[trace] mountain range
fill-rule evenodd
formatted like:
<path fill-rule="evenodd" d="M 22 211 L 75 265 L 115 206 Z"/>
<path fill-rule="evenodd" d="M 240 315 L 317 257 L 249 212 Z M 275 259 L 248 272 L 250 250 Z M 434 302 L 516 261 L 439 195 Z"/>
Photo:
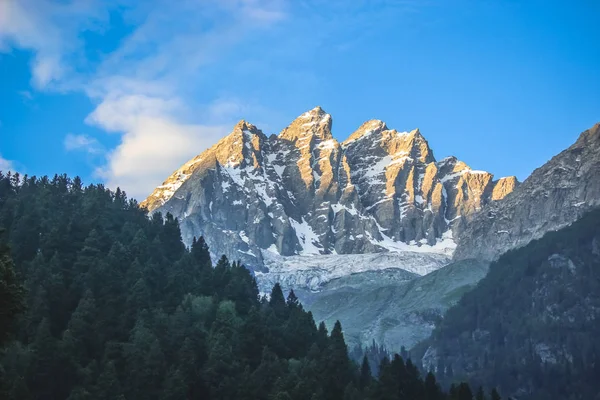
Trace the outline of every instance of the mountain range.
<path fill-rule="evenodd" d="M 300 116 L 278 135 L 268 137 L 254 125 L 241 120 L 229 135 L 179 169 L 151 194 L 143 204 L 151 211 L 169 212 L 180 219 L 185 242 L 191 243 L 193 236 L 205 235 L 214 254 L 227 254 L 258 270 L 265 265 L 266 252 L 279 256 L 357 254 L 388 252 L 423 252 L 451 255 L 455 246 L 453 238 L 464 229 L 464 219 L 488 204 L 504 197 L 519 185 L 515 177 L 494 180 L 492 174 L 475 170 L 453 157 L 437 161 L 427 141 L 418 129 L 408 132 L 389 129 L 383 121 L 375 120 L 367 121 L 340 144 L 332 135 L 332 118 L 318 106 Z"/>
<path fill-rule="evenodd" d="M 472 169 L 454 157 L 437 160 L 427 141 L 418 129 L 406 132 L 390 129 L 380 120 L 367 121 L 340 143 L 332 135 L 332 116 L 317 107 L 301 115 L 277 135 L 268 136 L 255 126 L 241 120 L 229 135 L 178 169 L 141 204 L 151 212 L 170 213 L 179 220 L 184 241 L 190 245 L 194 237 L 204 236 L 215 259 L 222 254 L 241 262 L 255 274 L 261 291 L 266 293 L 276 281 L 286 290 L 293 289 L 317 318 L 332 326 L 336 319 L 342 320 L 350 345 L 374 340 L 398 352 L 401 346 L 412 347 L 428 337 L 443 314 L 486 275 L 489 263 L 509 249 L 520 247 L 550 231 L 569 225 L 600 202 L 600 186 L 598 182 L 600 124 L 583 133 L 575 144 L 535 171 L 522 184 L 514 177 L 495 179 L 491 173 Z"/>

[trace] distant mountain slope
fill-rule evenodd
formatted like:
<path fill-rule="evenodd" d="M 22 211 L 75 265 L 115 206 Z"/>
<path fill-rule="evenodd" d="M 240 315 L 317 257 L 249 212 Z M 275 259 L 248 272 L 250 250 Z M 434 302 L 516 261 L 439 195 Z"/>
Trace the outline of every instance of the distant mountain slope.
<path fill-rule="evenodd" d="M 338 319 L 344 322 L 344 332 L 349 344 L 369 343 L 373 339 L 390 350 L 400 352 L 402 345 L 409 349 L 419 342 L 429 337 L 434 328 L 435 324 L 449 307 L 455 304 L 465 292 L 471 289 L 487 273 L 487 264 L 468 260 L 448 265 L 427 275 L 419 277 L 400 269 L 389 269 L 358 273 L 336 279 L 326 284 L 317 292 L 296 289 L 297 294 L 311 311 L 317 320 L 323 320 L 331 326 Z"/>
<path fill-rule="evenodd" d="M 541 238 L 546 232 L 559 229 L 575 221 L 585 212 L 600 204 L 600 123 L 582 133 L 574 144 L 537 169 L 513 192 L 500 201 L 492 202 L 480 212 L 466 216 L 464 228 L 457 237 L 457 248 L 453 258 L 458 259 L 472 258 L 493 260 L 506 251 L 526 244 L 533 239 Z"/>
<path fill-rule="evenodd" d="M 143 204 L 151 211 L 170 212 L 180 220 L 184 241 L 190 243 L 193 237 L 204 235 L 215 255 L 226 254 L 260 271 L 264 266 L 266 252 L 283 256 L 324 254 L 353 254 L 413 251 L 451 254 L 454 248 L 453 231 L 460 230 L 462 218 L 475 212 L 488 203 L 502 198 L 518 185 L 514 177 L 495 181 L 490 173 L 472 170 L 464 163 L 452 157 L 437 162 L 427 142 L 418 130 L 400 132 L 388 128 L 383 121 L 374 120 L 366 122 L 342 144 L 332 137 L 332 117 L 317 107 L 300 116 L 277 136 L 268 137 L 255 126 L 244 121 L 237 124 L 231 134 L 180 168 L 150 195 Z"/>
<path fill-rule="evenodd" d="M 488 275 L 454 307 L 450 309 L 426 346 L 422 348 L 424 366 L 451 368 L 455 378 L 469 378 L 476 384 L 499 384 L 503 393 L 515 395 L 519 399 L 596 399 L 600 390 L 600 254 L 600 210 L 593 210 L 571 225 L 556 232 L 551 232 L 519 249 L 507 252 L 491 265 Z"/>

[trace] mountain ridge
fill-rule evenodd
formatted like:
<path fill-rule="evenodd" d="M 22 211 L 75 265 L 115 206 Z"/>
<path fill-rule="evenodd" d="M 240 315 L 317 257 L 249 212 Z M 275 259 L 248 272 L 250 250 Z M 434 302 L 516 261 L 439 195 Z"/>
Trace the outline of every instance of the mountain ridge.
<path fill-rule="evenodd" d="M 515 177 L 494 180 L 493 175 L 484 171 L 475 171 L 452 156 L 437 162 L 427 140 L 418 129 L 403 133 L 390 128 L 381 120 L 368 120 L 343 141 L 337 141 L 332 134 L 333 118 L 319 106 L 300 115 L 277 135 L 266 136 L 260 129 L 244 120 L 238 122 L 230 134 L 177 170 L 141 204 L 151 212 L 169 212 L 180 219 L 184 241 L 190 243 L 194 236 L 219 236 L 209 244 L 216 254 L 223 253 L 259 269 L 264 264 L 262 254 L 266 250 L 284 256 L 308 254 L 353 254 L 395 251 L 427 250 L 451 254 L 454 246 L 453 235 L 462 229 L 462 217 L 478 210 L 488 203 L 502 198 L 519 184 Z"/>
<path fill-rule="evenodd" d="M 492 261 L 508 250 L 524 246 L 532 240 L 541 238 L 546 232 L 558 230 L 574 222 L 586 212 L 600 204 L 600 182 L 597 178 L 600 173 L 600 122 L 582 132 L 574 143 L 538 168 L 514 191 L 499 202 L 493 202 L 483 211 L 470 215 L 462 236 L 457 241 L 457 249 L 454 255 L 455 260 L 474 258 Z"/>

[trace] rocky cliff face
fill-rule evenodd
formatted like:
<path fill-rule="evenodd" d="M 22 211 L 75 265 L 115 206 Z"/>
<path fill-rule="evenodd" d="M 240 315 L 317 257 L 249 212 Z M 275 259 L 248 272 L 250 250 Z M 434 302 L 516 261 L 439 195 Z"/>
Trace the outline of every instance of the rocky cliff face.
<path fill-rule="evenodd" d="M 567 149 L 536 170 L 517 188 L 509 181 L 499 182 L 494 190 L 502 191 L 506 188 L 508 192 L 503 200 L 490 202 L 486 208 L 477 213 L 465 214 L 464 228 L 457 237 L 458 246 L 454 256 L 456 260 L 470 258 L 484 260 L 494 260 L 507 250 L 523 246 L 532 240 L 542 237 L 546 232 L 556 230 L 572 223 L 586 212 L 600 204 L 600 123 L 582 133 L 577 141 Z"/>
<path fill-rule="evenodd" d="M 376 253 L 390 251 L 409 251 L 451 254 L 454 249 L 453 235 L 464 230 L 464 221 L 483 207 L 503 198 L 517 186 L 516 178 L 505 178 L 495 181 L 490 173 L 470 169 L 466 164 L 452 157 L 437 162 L 426 140 L 419 131 L 401 132 L 388 128 L 384 122 L 377 120 L 368 121 L 341 143 L 332 137 L 332 117 L 317 107 L 300 116 L 277 136 L 268 137 L 252 124 L 242 121 L 235 126 L 231 134 L 203 153 L 186 163 L 153 192 L 143 204 L 151 211 L 169 212 L 180 220 L 184 240 L 189 243 L 194 236 L 204 235 L 214 254 L 225 254 L 258 270 L 264 269 L 266 251 L 279 256 Z"/>

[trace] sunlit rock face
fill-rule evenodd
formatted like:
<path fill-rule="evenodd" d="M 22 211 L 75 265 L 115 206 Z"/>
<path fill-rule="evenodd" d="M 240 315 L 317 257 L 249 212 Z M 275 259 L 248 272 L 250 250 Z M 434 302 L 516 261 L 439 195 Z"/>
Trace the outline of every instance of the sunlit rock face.
<path fill-rule="evenodd" d="M 453 156 L 437 162 L 427 141 L 418 129 L 406 132 L 389 129 L 383 121 L 371 120 L 366 122 L 341 143 L 332 136 L 332 117 L 319 106 L 298 117 L 278 135 L 267 136 L 255 126 L 244 121 L 239 122 L 228 136 L 178 169 L 142 203 L 151 211 L 169 212 L 180 220 L 184 241 L 190 243 L 193 237 L 204 235 L 214 255 L 225 254 L 257 270 L 265 269 L 265 251 L 278 256 L 379 253 L 384 252 L 424 252 L 452 255 L 455 247 L 454 238 L 464 230 L 465 220 L 486 205 L 503 198 L 519 185 L 515 178 L 503 178 L 497 181 L 487 172 L 473 170 Z"/>

